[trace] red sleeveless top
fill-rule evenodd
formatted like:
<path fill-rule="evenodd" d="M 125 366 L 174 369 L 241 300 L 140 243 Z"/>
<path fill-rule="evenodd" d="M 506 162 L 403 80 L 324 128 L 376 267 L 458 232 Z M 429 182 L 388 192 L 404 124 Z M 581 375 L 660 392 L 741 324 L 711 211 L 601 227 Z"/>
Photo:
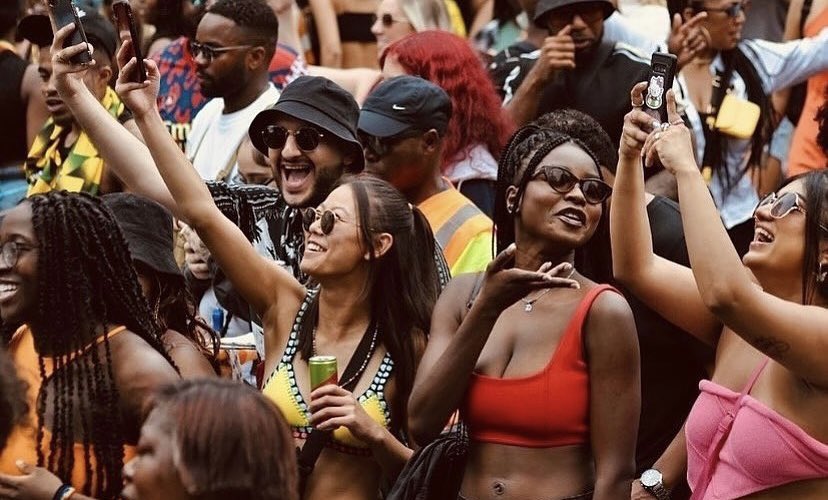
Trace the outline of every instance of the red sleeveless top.
<path fill-rule="evenodd" d="M 526 377 L 514 378 L 500 378 L 472 373 L 463 408 L 463 416 L 468 426 L 470 439 L 481 442 L 537 448 L 546 448 L 587 443 L 589 438 L 589 378 L 583 350 L 582 327 L 592 305 L 599 294 L 608 290 L 617 291 L 608 285 L 600 285 L 589 291 L 578 305 L 566 328 L 550 361 L 540 372 Z"/>

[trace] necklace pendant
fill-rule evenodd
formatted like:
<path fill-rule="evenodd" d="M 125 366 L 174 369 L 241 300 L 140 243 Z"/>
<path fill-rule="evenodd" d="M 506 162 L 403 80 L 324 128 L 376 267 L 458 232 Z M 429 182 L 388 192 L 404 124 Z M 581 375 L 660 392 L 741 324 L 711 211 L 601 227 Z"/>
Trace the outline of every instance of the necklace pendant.
<path fill-rule="evenodd" d="M 533 311 L 533 305 L 531 302 L 527 302 L 524 307 L 524 311 L 528 313 Z"/>

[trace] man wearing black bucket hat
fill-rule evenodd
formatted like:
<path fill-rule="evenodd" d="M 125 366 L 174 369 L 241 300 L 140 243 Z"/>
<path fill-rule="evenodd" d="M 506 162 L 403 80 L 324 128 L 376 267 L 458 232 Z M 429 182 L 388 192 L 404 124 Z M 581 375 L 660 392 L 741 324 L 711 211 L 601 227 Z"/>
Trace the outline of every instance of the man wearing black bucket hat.
<path fill-rule="evenodd" d="M 616 10 L 610 0 L 540 0 L 535 9 L 534 24 L 539 28 L 548 30 L 548 34 L 537 61 L 515 93 L 507 107 L 516 123 L 523 124 L 549 111 L 564 108 L 573 108 L 594 117 L 608 133 L 616 146 L 620 139 L 624 116 L 629 110 L 629 88 L 648 77 L 650 54 L 644 54 L 626 44 L 604 40 L 604 20 Z"/>

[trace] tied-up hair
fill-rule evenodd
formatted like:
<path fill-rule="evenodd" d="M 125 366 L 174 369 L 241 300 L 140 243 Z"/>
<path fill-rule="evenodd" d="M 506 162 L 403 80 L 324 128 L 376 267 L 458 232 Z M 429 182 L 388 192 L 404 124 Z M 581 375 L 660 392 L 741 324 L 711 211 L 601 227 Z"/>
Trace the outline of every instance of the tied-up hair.
<path fill-rule="evenodd" d="M 162 417 L 158 422 L 170 434 L 173 450 L 173 463 L 188 494 L 201 500 L 217 500 L 235 498 L 250 500 L 296 500 L 298 479 L 294 442 L 285 419 L 274 403 L 254 388 L 234 381 L 219 379 L 181 380 L 157 391 L 145 410 L 147 416 L 154 413 Z"/>
<path fill-rule="evenodd" d="M 37 275 L 39 288 L 36 318 L 30 320 L 43 384 L 37 398 L 37 443 L 44 442 L 47 404 L 54 410 L 48 458 L 41 447 L 37 447 L 37 465 L 45 467 L 66 483 L 70 482 L 75 463 L 76 423 L 80 424 L 85 472 L 82 493 L 104 499 L 117 498 L 122 488 L 123 447 L 126 441 L 119 394 L 114 377 L 108 329 L 111 325 L 122 325 L 149 344 L 175 367 L 160 340 L 160 331 L 142 292 L 126 241 L 112 213 L 100 200 L 86 193 L 52 192 L 31 197 L 32 223 L 39 247 Z M 44 354 L 48 354 L 54 368 L 48 380 Z M 104 356 L 99 354 L 98 341 L 104 346 Z M 51 391 L 46 390 L 47 383 L 52 384 Z"/>
<path fill-rule="evenodd" d="M 498 173 L 494 211 L 495 243 L 495 254 L 500 253 L 515 241 L 515 222 L 526 187 L 542 160 L 553 150 L 567 143 L 575 144 L 593 160 L 599 178 L 603 180 L 598 158 L 591 149 L 578 139 L 551 129 L 534 125 L 527 125 L 518 130 L 511 138 L 502 152 L 498 165 Z M 599 282 L 610 282 L 612 278 L 612 268 L 609 253 L 609 237 L 606 202 L 602 202 L 602 214 L 595 232 L 590 243 L 576 252 L 576 266 L 586 275 Z M 510 208 L 506 204 L 507 191 L 510 186 L 518 187 L 518 194 L 515 198 L 515 206 Z"/>
<path fill-rule="evenodd" d="M 372 318 L 378 328 L 378 340 L 383 343 L 393 360 L 397 387 L 394 405 L 398 429 L 407 426 L 407 400 L 413 386 L 418 349 L 424 346 L 430 327 L 431 316 L 440 288 L 435 259 L 435 240 L 428 221 L 419 209 L 409 204 L 402 194 L 387 182 L 368 174 L 344 176 L 339 186 L 349 186 L 353 191 L 358 212 L 360 237 L 364 248 L 374 249 L 377 234 L 386 233 L 393 235 L 393 244 L 385 254 L 379 257 L 370 252 L 368 277 L 363 292 L 369 296 Z M 303 323 L 300 333 L 299 349 L 306 360 L 312 356 L 312 341 L 318 310 L 318 293 L 309 306 L 307 317 L 312 320 Z"/>

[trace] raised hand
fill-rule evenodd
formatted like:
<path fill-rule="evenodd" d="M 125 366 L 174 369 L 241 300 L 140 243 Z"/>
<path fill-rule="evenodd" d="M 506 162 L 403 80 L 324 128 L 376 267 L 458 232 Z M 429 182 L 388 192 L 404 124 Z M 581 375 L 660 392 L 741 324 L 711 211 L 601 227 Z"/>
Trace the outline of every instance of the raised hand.
<path fill-rule="evenodd" d="M 668 48 L 669 52 L 677 56 L 677 69 L 681 69 L 686 64 L 694 59 L 708 47 L 710 43 L 710 36 L 707 30 L 700 23 L 707 18 L 707 12 L 700 12 L 686 22 L 683 22 L 681 14 L 677 13 L 673 16 L 671 31 L 668 41 Z"/>
<path fill-rule="evenodd" d="M 368 444 L 381 440 L 383 433 L 383 428 L 368 415 L 354 395 L 338 385 L 330 384 L 318 388 L 311 393 L 311 400 L 309 407 L 312 414 L 310 421 L 311 425 L 320 430 L 335 430 L 339 427 L 346 427 L 354 437 Z"/>
<path fill-rule="evenodd" d="M 537 71 L 540 71 L 544 80 L 549 79 L 558 70 L 575 69 L 575 45 L 571 34 L 571 26 L 567 25 L 555 35 L 547 37 L 544 41 L 537 64 Z"/>
<path fill-rule="evenodd" d="M 630 95 L 632 107 L 631 111 L 625 115 L 619 149 L 619 155 L 624 158 L 633 159 L 641 156 L 644 145 L 650 133 L 655 129 L 660 128 L 661 124 L 651 116 L 642 110 L 644 102 L 644 94 L 648 86 L 648 82 L 640 82 L 631 89 Z"/>
<path fill-rule="evenodd" d="M 89 68 L 97 64 L 93 59 L 90 63 L 77 64 L 71 63 L 71 58 L 88 50 L 87 45 L 90 51 L 95 49 L 90 45 L 84 42 L 63 49 L 63 44 L 76 28 L 73 24 L 69 24 L 56 32 L 50 49 L 52 58 L 52 75 L 55 80 L 55 87 L 62 99 L 67 99 L 86 89 L 84 79 Z"/>
<path fill-rule="evenodd" d="M 548 288 L 580 288 L 580 284 L 570 276 L 575 273 L 572 265 L 568 263 L 561 263 L 554 267 L 549 262 L 545 263 L 536 271 L 530 271 L 508 267 L 514 262 L 516 248 L 513 244 L 498 255 L 487 267 L 481 289 L 476 301 L 500 311 L 504 310 L 533 291 Z"/>
<path fill-rule="evenodd" d="M 668 123 L 659 129 L 650 134 L 642 148 L 646 166 L 653 165 L 657 157 L 666 169 L 675 175 L 684 170 L 693 171 L 698 171 L 698 167 L 695 161 L 691 136 L 691 131 L 686 127 L 677 110 L 674 91 L 669 90 L 666 95 Z"/>
<path fill-rule="evenodd" d="M 117 61 L 119 68 L 119 75 L 115 90 L 137 118 L 157 109 L 156 101 L 159 90 L 160 73 L 155 62 L 148 59 L 144 60 L 147 76 L 147 81 L 135 83 L 128 76 L 137 70 L 137 60 L 132 55 L 131 45 L 133 41 L 128 37 L 124 37 L 117 54 Z"/>

